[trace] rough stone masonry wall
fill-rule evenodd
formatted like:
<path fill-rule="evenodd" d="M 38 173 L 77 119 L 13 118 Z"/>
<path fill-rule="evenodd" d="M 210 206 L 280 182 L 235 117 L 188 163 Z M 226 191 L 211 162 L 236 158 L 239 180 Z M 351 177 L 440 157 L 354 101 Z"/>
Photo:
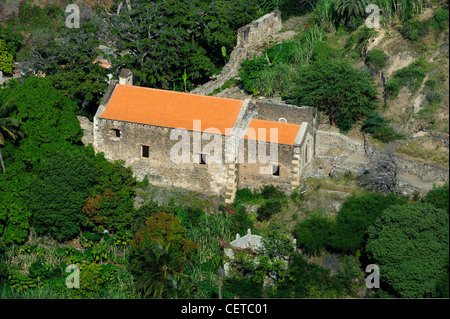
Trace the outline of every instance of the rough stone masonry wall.
<path fill-rule="evenodd" d="M 350 172 L 355 174 L 359 174 L 363 172 L 365 164 L 369 161 L 366 157 L 365 150 L 363 144 L 351 139 L 341 133 L 318 130 L 317 129 L 315 137 L 315 156 L 312 169 L 309 171 L 308 176 L 318 177 L 323 178 L 332 175 L 338 175 L 345 172 Z"/>
<path fill-rule="evenodd" d="M 264 185 L 270 185 L 279 186 L 284 191 L 290 193 L 291 191 L 291 183 L 293 180 L 293 174 L 294 168 L 299 165 L 293 162 L 295 151 L 295 146 L 279 144 L 278 147 L 278 163 L 280 167 L 280 171 L 279 176 L 274 176 L 268 171 L 269 174 L 262 174 L 260 170 L 261 168 L 270 170 L 270 163 L 261 163 L 257 158 L 255 163 L 249 163 L 247 155 L 249 151 L 249 147 L 252 148 L 252 144 L 256 141 L 243 140 L 245 159 L 242 163 L 238 163 L 238 188 L 260 189 Z M 269 143 L 264 143 L 266 146 L 266 154 L 270 156 L 270 148 Z M 258 146 L 255 147 L 258 151 Z"/>
<path fill-rule="evenodd" d="M 260 189 L 264 185 L 270 185 L 279 186 L 285 192 L 290 194 L 295 187 L 299 185 L 301 180 L 312 165 L 313 159 L 314 141 L 312 140 L 314 135 L 314 130 L 312 126 L 308 125 L 301 141 L 295 145 L 278 144 L 277 153 L 277 163 L 280 167 L 279 176 L 273 176 L 270 171 L 266 174 L 262 174 L 260 169 L 270 169 L 270 163 L 260 163 L 257 157 L 256 163 L 250 163 L 248 159 L 249 148 L 256 148 L 256 151 L 259 152 L 258 144 L 254 141 L 246 139 L 242 141 L 243 148 L 244 160 L 238 159 L 238 188 Z M 264 143 L 267 156 L 271 155 L 270 148 L 270 143 Z M 310 142 L 308 160 L 305 160 L 306 156 L 306 145 L 308 141 Z"/>
<path fill-rule="evenodd" d="M 300 107 L 293 105 L 289 105 L 284 103 L 272 102 L 258 100 L 255 102 L 257 109 L 258 114 L 257 119 L 279 122 L 281 118 L 285 119 L 287 123 L 300 125 L 304 122 L 308 122 L 309 125 L 315 128 L 316 126 L 316 120 L 314 110 L 314 108 L 306 106 Z"/>
<path fill-rule="evenodd" d="M 408 159 L 394 153 L 392 157 L 395 162 L 398 169 L 399 180 L 398 191 L 404 194 L 414 195 L 415 192 L 424 193 L 430 189 L 433 184 L 437 186 L 449 181 L 449 168 L 426 162 L 420 160 Z M 378 150 L 365 138 L 365 151 L 367 156 L 371 159 L 385 153 Z M 416 177 L 411 180 L 403 178 L 406 176 L 412 176 Z"/>
<path fill-rule="evenodd" d="M 244 59 L 249 58 L 249 54 L 255 46 L 262 44 L 264 40 L 270 35 L 274 34 L 280 30 L 282 26 L 281 15 L 280 11 L 275 10 L 239 29 L 237 35 L 237 44 L 231 53 L 230 58 L 226 65 L 223 68 L 221 74 L 212 80 L 194 89 L 191 93 L 203 95 L 207 95 L 211 93 L 216 89 L 220 88 L 225 82 L 237 75 L 240 64 Z"/>
<path fill-rule="evenodd" d="M 173 146 L 178 143 L 181 137 L 177 140 L 170 140 L 170 133 L 175 129 L 169 128 L 104 119 L 100 119 L 97 124 L 96 152 L 103 152 L 108 160 L 125 160 L 125 166 L 130 166 L 138 180 L 142 180 L 146 175 L 152 185 L 165 187 L 172 186 L 210 194 L 225 196 L 225 191 L 227 175 L 227 164 L 223 153 L 221 163 L 209 163 L 205 165 L 199 165 L 197 155 L 193 155 L 193 136 L 196 132 L 188 131 L 190 142 L 190 163 L 177 163 L 171 160 L 170 152 Z M 149 158 L 142 157 L 142 145 L 149 146 Z M 214 139 L 209 140 L 201 140 L 201 150 L 204 150 L 206 145 Z M 225 139 L 220 135 L 211 135 L 221 138 L 221 148 L 225 150 Z M 114 129 L 120 130 L 120 137 L 116 137 Z"/>

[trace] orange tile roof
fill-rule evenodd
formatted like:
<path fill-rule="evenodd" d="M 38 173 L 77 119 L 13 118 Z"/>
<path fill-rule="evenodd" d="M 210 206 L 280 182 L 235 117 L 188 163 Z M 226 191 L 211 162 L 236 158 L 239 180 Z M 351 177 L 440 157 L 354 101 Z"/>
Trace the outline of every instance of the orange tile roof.
<path fill-rule="evenodd" d="M 92 62 L 95 63 L 99 62 L 101 67 L 105 68 L 109 68 L 113 65 L 111 63 L 105 60 L 98 60 L 96 59 Z"/>
<path fill-rule="evenodd" d="M 254 140 L 263 141 L 269 141 L 275 143 L 282 144 L 295 145 L 295 139 L 300 128 L 300 126 L 295 124 L 291 124 L 278 122 L 269 121 L 265 120 L 253 119 L 250 124 L 243 138 Z M 272 141 L 271 138 L 271 128 L 277 129 L 277 135 L 274 136 Z M 265 132 L 262 130 L 259 131 L 258 129 L 265 129 Z M 254 132 L 254 134 L 251 133 Z"/>
<path fill-rule="evenodd" d="M 231 129 L 234 125 L 243 103 L 243 101 L 233 99 L 199 95 L 187 93 L 134 86 L 123 85 L 117 84 L 111 97 L 101 118 L 173 128 L 183 128 L 189 130 L 193 130 L 193 120 L 201 120 L 201 131 L 203 132 L 208 128 L 216 128 L 220 130 L 221 134 L 226 135 L 226 128 Z"/>

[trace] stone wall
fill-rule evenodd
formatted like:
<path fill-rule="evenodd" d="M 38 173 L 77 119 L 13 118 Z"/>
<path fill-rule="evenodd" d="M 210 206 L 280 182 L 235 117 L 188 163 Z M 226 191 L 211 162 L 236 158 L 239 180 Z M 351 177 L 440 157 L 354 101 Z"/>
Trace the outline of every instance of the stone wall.
<path fill-rule="evenodd" d="M 220 88 L 225 82 L 238 75 L 238 70 L 242 61 L 252 57 L 248 55 L 254 51 L 254 47 L 260 45 L 270 35 L 274 34 L 280 30 L 282 26 L 281 15 L 280 11 L 276 10 L 254 21 L 238 30 L 237 39 L 237 44 L 231 53 L 230 58 L 226 65 L 223 68 L 221 74 L 210 81 L 194 89 L 191 93 L 203 95 L 207 95 L 211 93 L 216 89 Z"/>
<path fill-rule="evenodd" d="M 282 27 L 281 12 L 277 10 L 275 10 L 244 26 L 238 29 L 237 38 L 237 43 L 236 47 L 241 48 L 246 48 L 262 44 L 267 37 L 279 31 Z"/>
<path fill-rule="evenodd" d="M 332 157 L 341 156 L 347 156 L 351 154 L 356 153 L 364 154 L 365 152 L 363 144 L 351 139 L 345 135 L 340 133 L 336 132 L 317 130 L 316 133 L 316 155 L 321 156 L 334 156 Z"/>
<path fill-rule="evenodd" d="M 416 192 L 423 194 L 432 189 L 433 185 L 439 186 L 449 181 L 449 168 L 426 162 L 416 159 L 409 159 L 397 154 L 392 154 L 392 157 L 398 169 L 398 192 L 407 195 L 412 195 Z M 371 158 L 388 152 L 382 152 L 374 147 L 366 138 L 365 140 L 365 151 L 367 156 Z"/>
<path fill-rule="evenodd" d="M 77 118 L 80 123 L 80 127 L 82 128 L 84 134 L 82 138 L 82 143 L 85 145 L 93 144 L 94 142 L 93 129 L 93 122 L 90 121 L 87 117 L 83 116 L 77 115 Z"/>
<path fill-rule="evenodd" d="M 314 108 L 308 106 L 304 106 L 300 107 L 279 102 L 273 102 L 261 100 L 257 100 L 255 103 L 257 108 L 258 115 L 258 119 L 273 121 L 278 122 L 283 122 L 287 123 L 300 125 L 304 122 L 309 122 L 307 123 L 316 129 L 316 118 Z"/>
<path fill-rule="evenodd" d="M 194 151 L 192 142 L 197 132 L 187 131 L 190 143 L 188 144 L 189 158 L 189 163 L 176 163 L 171 156 L 171 150 L 176 144 L 181 145 L 181 136 L 176 140 L 170 140 L 170 134 L 176 129 L 105 119 L 101 119 L 98 125 L 96 152 L 103 152 L 108 160 L 114 160 L 121 159 L 125 160 L 125 166 L 130 166 L 138 180 L 142 180 L 146 175 L 151 184 L 164 187 L 173 186 L 209 194 L 225 196 L 227 173 L 227 165 L 225 161 L 225 154 L 222 154 L 222 160 L 217 163 L 208 163 L 204 165 L 199 163 L 199 153 L 216 137 L 221 144 L 222 150 L 225 149 L 225 140 L 221 135 L 209 134 L 211 140 L 200 139 L 200 152 Z M 142 146 L 147 146 L 149 150 L 149 158 L 143 157 Z M 116 137 L 115 129 L 120 131 L 120 137 Z"/>
<path fill-rule="evenodd" d="M 315 156 L 313 165 L 308 172 L 307 176 L 323 178 L 331 176 L 338 176 L 347 172 L 357 175 L 361 174 L 364 170 L 369 161 L 365 153 L 364 144 L 354 140 L 340 133 L 336 132 L 317 130 L 315 137 Z"/>
<path fill-rule="evenodd" d="M 238 167 L 238 188 L 260 189 L 264 185 L 271 185 L 278 186 L 285 192 L 289 194 L 293 189 L 299 185 L 301 180 L 312 165 L 314 153 L 314 131 L 311 126 L 304 122 L 300 130 L 300 136 L 296 145 L 278 144 L 274 144 L 278 146 L 271 151 L 269 143 L 262 143 L 265 147 L 265 155 L 267 155 L 267 162 L 257 160 L 249 161 L 247 155 L 250 153 L 256 153 L 252 149 L 259 153 L 261 150 L 256 142 L 252 140 L 242 140 L 242 148 L 244 156 L 243 160 L 239 160 Z M 272 165 L 279 166 L 279 175 L 272 175 Z M 276 161 L 269 156 L 276 153 Z"/>

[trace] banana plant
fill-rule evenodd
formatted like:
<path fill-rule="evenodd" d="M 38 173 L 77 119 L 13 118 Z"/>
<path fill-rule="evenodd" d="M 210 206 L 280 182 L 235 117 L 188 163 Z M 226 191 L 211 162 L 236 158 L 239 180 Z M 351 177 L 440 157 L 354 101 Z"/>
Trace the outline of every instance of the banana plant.
<path fill-rule="evenodd" d="M 222 55 L 224 59 L 224 64 L 226 64 L 226 48 L 227 47 L 223 46 L 221 48 Z"/>
<path fill-rule="evenodd" d="M 184 84 L 184 89 L 186 93 L 187 91 L 187 80 L 188 76 L 186 72 L 186 69 L 184 69 L 184 72 L 182 77 Z"/>

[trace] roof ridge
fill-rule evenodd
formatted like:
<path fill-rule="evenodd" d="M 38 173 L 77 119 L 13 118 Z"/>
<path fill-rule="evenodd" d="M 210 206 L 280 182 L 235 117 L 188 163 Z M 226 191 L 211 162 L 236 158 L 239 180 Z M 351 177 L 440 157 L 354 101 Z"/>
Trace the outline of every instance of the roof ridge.
<path fill-rule="evenodd" d="M 244 100 L 230 98 L 204 95 L 188 92 L 184 92 L 169 90 L 154 88 L 139 86 L 133 86 L 121 84 L 116 84 L 119 86 L 134 88 L 145 89 L 159 91 L 169 93 L 187 95 L 200 97 L 214 99 L 219 99 L 235 101 L 239 101 L 243 102 Z"/>

